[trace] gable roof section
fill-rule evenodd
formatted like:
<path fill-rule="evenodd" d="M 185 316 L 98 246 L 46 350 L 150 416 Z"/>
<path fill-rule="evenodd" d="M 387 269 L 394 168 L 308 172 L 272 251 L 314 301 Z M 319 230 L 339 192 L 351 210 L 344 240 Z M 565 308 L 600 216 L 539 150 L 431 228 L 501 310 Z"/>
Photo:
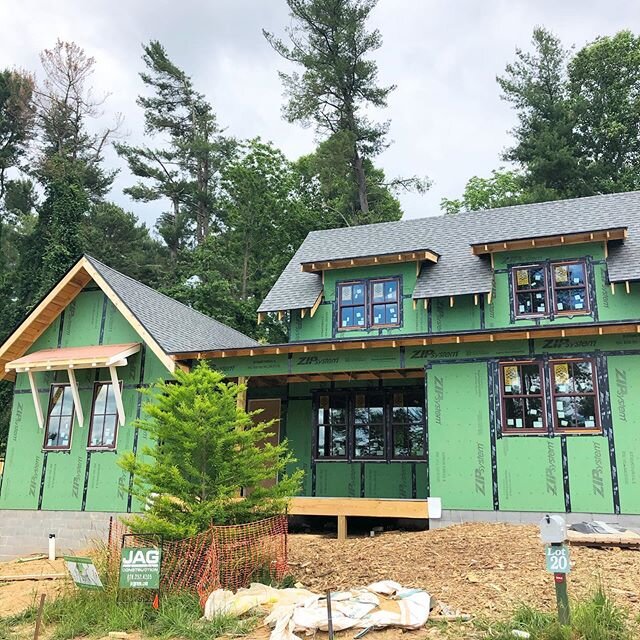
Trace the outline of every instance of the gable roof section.
<path fill-rule="evenodd" d="M 610 281 L 640 280 L 640 191 L 508 207 L 497 209 L 383 223 L 311 232 L 307 237 L 259 308 L 260 312 L 277 311 L 312 307 L 322 291 L 321 274 L 302 272 L 301 263 L 350 257 L 359 250 L 364 255 L 393 253 L 427 248 L 440 256 L 437 263 L 426 262 L 421 269 L 413 295 L 414 299 L 490 292 L 492 285 L 492 272 L 488 258 L 473 255 L 471 246 L 476 244 L 626 227 L 630 230 L 624 243 L 612 243 L 609 248 L 608 268 Z"/>
<path fill-rule="evenodd" d="M 250 347 L 258 344 L 255 340 L 173 299 L 168 297 L 88 256 L 82 256 L 63 277 L 35 307 L 0 347 L 0 378 L 13 378 L 13 373 L 4 371 L 6 364 L 23 356 L 34 342 L 55 320 L 92 279 L 98 285 L 146 343 L 170 371 L 175 370 L 176 362 L 170 357 L 172 353 L 205 351 L 214 348 L 220 349 Z"/>
<path fill-rule="evenodd" d="M 192 351 L 209 350 L 207 345 L 216 344 L 220 349 L 229 348 L 250 347 L 259 344 L 255 340 L 238 331 L 119 272 L 91 257 L 85 256 L 89 263 L 129 310 L 147 330 L 164 351 L 168 354 Z"/>

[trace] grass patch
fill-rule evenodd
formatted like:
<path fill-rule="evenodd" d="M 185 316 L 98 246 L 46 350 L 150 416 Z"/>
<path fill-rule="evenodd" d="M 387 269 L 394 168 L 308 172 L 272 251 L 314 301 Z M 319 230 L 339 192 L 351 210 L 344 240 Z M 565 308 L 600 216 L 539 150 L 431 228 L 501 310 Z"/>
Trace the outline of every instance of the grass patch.
<path fill-rule="evenodd" d="M 619 607 L 608 597 L 603 588 L 599 586 L 588 599 L 571 603 L 571 621 L 569 626 L 560 625 L 555 613 L 543 612 L 527 606 L 520 607 L 509 621 L 496 624 L 479 623 L 479 627 L 485 632 L 484 638 L 496 640 L 513 640 L 512 630 L 517 629 L 528 632 L 532 640 L 632 640 L 638 637 L 638 628 L 625 610 Z"/>
<path fill-rule="evenodd" d="M 95 591 L 73 589 L 44 606 L 43 625 L 51 631 L 52 640 L 66 640 L 83 636 L 92 637 L 106 636 L 110 631 L 141 632 L 145 637 L 162 639 L 179 638 L 186 640 L 209 640 L 225 635 L 246 635 L 255 627 L 257 619 L 253 617 L 238 618 L 230 615 L 221 615 L 210 621 L 201 620 L 201 609 L 197 596 L 184 593 L 161 595 L 159 608 L 155 610 L 151 605 L 153 595 L 134 592 L 121 592 L 119 599 L 115 590 Z M 35 609 L 31 608 L 21 615 L 0 620 L 0 640 L 13 640 L 17 626 L 35 622 Z"/>

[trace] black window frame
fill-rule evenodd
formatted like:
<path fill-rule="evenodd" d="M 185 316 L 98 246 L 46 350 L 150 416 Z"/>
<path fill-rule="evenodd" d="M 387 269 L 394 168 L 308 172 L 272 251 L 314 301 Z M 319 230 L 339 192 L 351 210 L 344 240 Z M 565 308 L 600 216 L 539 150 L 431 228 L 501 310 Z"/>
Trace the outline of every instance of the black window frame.
<path fill-rule="evenodd" d="M 511 266 L 509 270 L 510 277 L 513 315 L 514 320 L 544 318 L 551 318 L 562 316 L 588 315 L 592 313 L 592 307 L 590 297 L 590 264 L 586 258 L 573 258 L 560 260 L 551 260 L 543 262 L 525 263 Z M 555 280 L 555 268 L 565 266 L 582 265 L 584 277 L 584 283 L 564 286 L 558 286 Z M 570 291 L 573 290 L 584 290 L 584 309 L 558 309 L 558 291 Z M 520 312 L 519 307 L 519 294 L 535 294 L 540 292 L 544 294 L 545 312 Z M 519 288 L 517 281 L 517 271 L 537 269 L 543 271 L 543 287 L 531 288 Z"/>
<path fill-rule="evenodd" d="M 73 400 L 72 392 L 70 383 L 54 383 L 50 385 L 49 399 L 46 420 L 44 431 L 44 439 L 42 449 L 45 451 L 66 451 L 70 450 L 72 445 L 73 429 L 75 418 L 75 404 Z M 54 396 L 54 391 L 59 388 L 63 389 L 62 403 L 64 407 L 65 394 L 68 393 L 72 395 L 71 416 L 61 414 L 53 417 L 58 419 L 58 427 L 64 417 L 70 417 L 70 423 L 68 445 L 62 446 L 52 446 L 48 444 L 49 438 L 49 429 L 51 422 L 51 418 L 52 404 Z"/>
<path fill-rule="evenodd" d="M 583 315 L 591 313 L 589 282 L 589 277 L 587 269 L 587 261 L 584 259 L 570 259 L 572 260 L 553 261 L 549 263 L 549 271 L 550 289 L 553 306 L 553 311 L 555 315 Z M 584 283 L 580 285 L 557 286 L 555 278 L 555 273 L 556 267 L 568 266 L 578 264 L 582 266 L 584 278 Z M 584 309 L 574 310 L 558 309 L 558 302 L 557 291 L 569 291 L 578 289 L 584 289 Z"/>
<path fill-rule="evenodd" d="M 427 415 L 425 390 L 423 386 L 413 386 L 399 387 L 372 387 L 345 389 L 324 389 L 313 392 L 312 397 L 313 419 L 313 431 L 312 454 L 315 462 L 341 461 L 346 462 L 396 462 L 427 461 Z M 356 456 L 356 431 L 357 427 L 355 414 L 358 395 L 372 395 L 383 394 L 383 420 L 384 456 Z M 394 394 L 415 393 L 420 397 L 422 414 L 421 420 L 409 421 L 404 424 L 411 425 L 420 424 L 422 439 L 422 454 L 415 456 L 403 456 L 395 455 L 395 435 L 393 415 L 394 401 Z M 320 447 L 319 443 L 320 427 L 326 425 L 319 422 L 320 403 L 323 396 L 338 396 L 346 399 L 346 415 L 345 454 L 340 456 L 320 455 Z M 324 447 L 326 448 L 326 429 Z"/>
<path fill-rule="evenodd" d="M 356 330 L 365 331 L 369 329 L 368 308 L 368 292 L 367 281 L 364 279 L 355 279 L 343 281 L 337 283 L 337 330 L 341 332 L 346 331 L 352 331 Z M 356 308 L 362 306 L 364 315 L 364 326 L 355 325 L 342 327 L 342 308 Z M 342 295 L 342 287 L 352 287 L 355 285 L 362 285 L 364 298 L 362 303 L 352 304 L 343 304 Z"/>
<path fill-rule="evenodd" d="M 538 318 L 547 317 L 550 311 L 549 298 L 549 286 L 547 269 L 545 263 L 533 263 L 514 266 L 511 269 L 514 317 L 517 319 Z M 520 312 L 518 294 L 528 294 L 533 295 L 540 292 L 544 294 L 545 312 Z M 543 275 L 543 282 L 542 287 L 523 289 L 518 289 L 517 278 L 517 272 L 524 270 L 530 271 L 533 269 L 538 269 L 542 271 Z"/>
<path fill-rule="evenodd" d="M 538 360 L 518 360 L 512 361 L 500 362 L 498 367 L 499 379 L 499 392 L 501 412 L 501 433 L 505 435 L 548 435 L 547 397 L 543 362 Z M 519 367 L 519 378 L 522 382 L 524 378 L 522 371 L 522 366 L 537 366 L 540 384 L 539 393 L 521 393 L 515 394 L 506 392 L 505 371 L 508 367 Z M 539 400 L 541 405 L 541 412 L 542 427 L 527 427 L 524 423 L 525 408 L 527 404 L 527 400 Z M 523 427 L 507 425 L 507 400 L 520 400 L 523 407 Z"/>
<path fill-rule="evenodd" d="M 399 276 L 392 276 L 388 277 L 374 278 L 369 281 L 367 307 L 367 328 L 370 329 L 396 328 L 401 326 L 401 285 Z M 374 308 L 377 306 L 384 306 L 386 311 L 386 306 L 390 304 L 395 304 L 397 308 L 397 323 L 391 323 L 375 324 L 373 319 L 374 317 Z M 382 302 L 374 302 L 373 288 L 377 284 L 383 284 L 388 282 L 394 282 L 396 286 L 396 297 L 394 301 L 388 302 L 384 298 Z"/>
<path fill-rule="evenodd" d="M 94 418 L 96 417 L 95 408 L 98 393 L 101 386 L 108 386 L 113 387 L 113 383 L 110 379 L 103 381 L 95 381 L 93 391 L 89 426 L 87 444 L 87 449 L 93 451 L 112 451 L 117 449 L 117 442 L 119 431 L 119 419 L 116 406 L 116 414 L 106 413 L 106 407 L 107 405 L 105 401 L 105 412 L 98 415 L 105 418 L 108 416 L 115 416 L 115 424 L 113 441 L 113 445 L 95 445 L 91 444 L 94 424 Z M 120 388 L 122 393 L 122 381 L 118 381 Z M 104 439 L 104 423 L 103 421 L 102 436 Z"/>
<path fill-rule="evenodd" d="M 550 359 L 549 363 L 550 387 L 550 394 L 554 419 L 554 433 L 559 434 L 580 434 L 599 435 L 603 434 L 603 430 L 601 412 L 601 404 L 599 396 L 598 375 L 597 363 L 594 358 L 588 357 Z M 557 403 L 558 398 L 579 398 L 581 397 L 593 397 L 594 401 L 594 427 L 561 426 Z M 555 371 L 556 366 L 565 364 L 572 368 L 576 365 L 581 363 L 589 363 L 591 367 L 591 382 L 593 390 L 590 392 L 557 392 L 555 388 L 556 384 Z M 576 379 L 573 375 L 569 379 Z"/>

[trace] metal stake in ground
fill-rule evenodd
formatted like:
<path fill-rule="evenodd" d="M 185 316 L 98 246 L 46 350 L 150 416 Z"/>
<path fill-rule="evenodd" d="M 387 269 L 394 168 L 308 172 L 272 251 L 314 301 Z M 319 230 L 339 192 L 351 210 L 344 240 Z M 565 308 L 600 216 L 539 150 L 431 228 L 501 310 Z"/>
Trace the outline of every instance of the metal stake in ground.
<path fill-rule="evenodd" d="M 330 590 L 327 590 L 326 595 L 327 605 L 328 627 L 328 632 L 329 640 L 334 640 L 334 634 L 332 617 L 331 602 L 331 594 Z"/>
<path fill-rule="evenodd" d="M 547 515 L 540 522 L 540 533 L 542 541 L 547 545 L 545 551 L 547 571 L 553 573 L 557 604 L 559 622 L 563 625 L 568 625 L 570 621 L 570 612 L 567 589 L 567 580 L 566 576 L 570 570 L 569 548 L 566 542 L 567 535 L 566 530 L 566 524 L 563 518 L 559 516 L 551 516 Z"/>

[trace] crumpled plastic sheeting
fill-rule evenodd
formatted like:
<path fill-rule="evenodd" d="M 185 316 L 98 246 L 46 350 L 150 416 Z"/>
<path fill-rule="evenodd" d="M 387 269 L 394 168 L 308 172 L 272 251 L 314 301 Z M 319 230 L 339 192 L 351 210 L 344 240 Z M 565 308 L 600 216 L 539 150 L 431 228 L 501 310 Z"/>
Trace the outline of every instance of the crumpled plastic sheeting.
<path fill-rule="evenodd" d="M 272 609 L 264 623 L 272 628 L 271 640 L 301 640 L 297 633 L 313 634 L 317 630 L 327 631 L 328 627 L 327 602 L 325 597 L 303 589 L 276 589 L 260 584 L 252 584 L 249 589 L 241 589 L 235 594 L 229 591 L 217 590 L 210 595 L 206 603 L 204 617 L 211 620 L 217 613 L 243 614 L 258 606 Z M 417 589 L 406 589 L 396 582 L 386 580 L 372 584 L 365 588 L 344 592 L 332 592 L 331 596 L 333 629 L 337 631 L 353 628 L 386 627 L 392 626 L 413 629 L 421 628 L 427 621 L 430 608 L 430 595 L 424 591 Z M 377 594 L 385 596 L 382 607 Z M 395 602 L 389 606 L 389 599 Z"/>

